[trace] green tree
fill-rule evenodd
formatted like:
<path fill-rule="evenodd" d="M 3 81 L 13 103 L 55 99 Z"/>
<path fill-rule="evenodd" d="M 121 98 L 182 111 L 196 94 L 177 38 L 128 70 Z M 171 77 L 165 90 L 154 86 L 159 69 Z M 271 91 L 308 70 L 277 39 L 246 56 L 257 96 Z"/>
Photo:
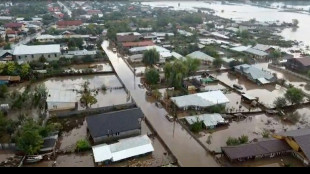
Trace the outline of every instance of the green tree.
<path fill-rule="evenodd" d="M 309 78 L 310 76 L 310 72 L 309 70 L 307 74 L 308 76 Z M 0 66 L 0 74 L 1 72 L 1 64 Z"/>
<path fill-rule="evenodd" d="M 0 74 L 1 74 L 5 71 L 6 65 L 5 63 L 0 63 Z"/>
<path fill-rule="evenodd" d="M 7 65 L 7 71 L 8 75 L 15 75 L 16 73 L 17 68 L 15 62 L 8 62 Z"/>
<path fill-rule="evenodd" d="M 213 62 L 213 66 L 216 68 L 221 68 L 223 63 L 223 60 L 220 58 L 215 58 L 215 60 Z"/>
<path fill-rule="evenodd" d="M 11 44 L 9 43 L 7 43 L 4 47 L 5 50 L 10 50 L 11 48 Z"/>
<path fill-rule="evenodd" d="M 278 97 L 274 102 L 274 106 L 278 109 L 280 109 L 286 106 L 287 104 L 286 98 L 282 97 Z"/>
<path fill-rule="evenodd" d="M 0 98 L 6 98 L 8 92 L 8 88 L 7 85 L 0 85 Z"/>
<path fill-rule="evenodd" d="M 281 58 L 282 54 L 281 50 L 278 49 L 271 52 L 271 57 L 272 57 L 274 61 L 278 61 L 279 58 Z"/>
<path fill-rule="evenodd" d="M 206 46 L 203 50 L 204 52 L 210 56 L 215 58 L 219 58 L 220 56 L 217 51 L 215 47 L 213 46 Z"/>
<path fill-rule="evenodd" d="M 156 69 L 152 68 L 151 69 L 147 69 L 145 73 L 145 78 L 147 83 L 151 85 L 154 85 L 158 83 L 160 79 L 160 77 L 159 73 Z"/>
<path fill-rule="evenodd" d="M 86 140 L 82 139 L 84 140 L 79 140 L 76 144 L 76 151 L 81 152 L 86 151 L 91 149 L 91 147 L 90 143 Z"/>
<path fill-rule="evenodd" d="M 27 63 L 22 65 L 21 66 L 21 77 L 24 78 L 28 77 L 28 76 L 30 73 L 31 68 L 29 64 Z"/>
<path fill-rule="evenodd" d="M 187 57 L 184 63 L 187 65 L 188 69 L 188 76 L 194 75 L 194 73 L 198 70 L 201 65 L 201 61 L 197 59 L 192 59 L 194 58 Z"/>
<path fill-rule="evenodd" d="M 203 130 L 204 126 L 204 124 L 202 120 L 201 122 L 198 118 L 198 116 L 196 122 L 193 123 L 190 127 L 191 131 L 195 133 L 198 133 Z"/>
<path fill-rule="evenodd" d="M 152 66 L 159 62 L 160 58 L 160 56 L 158 52 L 157 53 L 156 49 L 152 49 L 147 51 L 143 54 L 143 58 L 142 62 L 147 66 Z"/>
<path fill-rule="evenodd" d="M 89 87 L 90 83 L 88 81 L 86 82 L 82 85 L 82 89 L 81 91 L 77 91 L 81 94 L 80 102 L 86 106 L 86 108 L 90 108 L 90 107 L 98 102 L 95 96 L 96 96 L 96 93 L 92 91 Z"/>
<path fill-rule="evenodd" d="M 33 155 L 39 152 L 44 142 L 42 137 L 39 132 L 40 128 L 40 127 L 37 123 L 32 120 L 28 120 L 22 127 L 17 138 L 17 147 L 27 155 Z"/>
<path fill-rule="evenodd" d="M 301 89 L 293 88 L 295 87 L 288 89 L 285 95 L 285 98 L 292 104 L 298 104 L 302 102 L 304 98 L 304 95 L 302 90 Z"/>

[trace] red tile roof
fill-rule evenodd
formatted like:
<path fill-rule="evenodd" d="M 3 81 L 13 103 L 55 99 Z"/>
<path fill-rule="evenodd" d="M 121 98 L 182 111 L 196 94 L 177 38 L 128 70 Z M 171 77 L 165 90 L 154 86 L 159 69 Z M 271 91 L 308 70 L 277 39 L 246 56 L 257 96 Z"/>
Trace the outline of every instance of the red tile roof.
<path fill-rule="evenodd" d="M 148 46 L 152 46 L 155 44 L 151 41 L 141 41 L 139 42 L 126 42 L 122 43 L 123 47 L 137 47 Z"/>
<path fill-rule="evenodd" d="M 83 22 L 79 20 L 74 20 L 76 21 L 59 21 L 57 22 L 57 26 L 65 27 L 68 26 L 79 26 L 83 24 Z"/>
<path fill-rule="evenodd" d="M 5 27 L 8 28 L 19 28 L 23 26 L 23 24 L 21 23 L 9 23 L 5 24 Z"/>

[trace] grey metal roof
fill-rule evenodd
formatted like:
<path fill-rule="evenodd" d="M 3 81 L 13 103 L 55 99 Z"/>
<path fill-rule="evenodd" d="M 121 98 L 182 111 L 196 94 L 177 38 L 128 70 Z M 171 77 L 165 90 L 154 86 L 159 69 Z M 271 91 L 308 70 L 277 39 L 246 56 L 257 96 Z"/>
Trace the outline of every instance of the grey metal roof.
<path fill-rule="evenodd" d="M 254 66 L 246 64 L 242 64 L 244 65 L 235 66 L 235 70 L 236 69 L 250 76 L 251 76 L 251 78 L 255 80 L 259 79 L 264 78 L 269 81 L 273 79 L 271 78 L 275 78 L 274 77 L 270 72 L 264 71 Z"/>
<path fill-rule="evenodd" d="M 291 150 L 291 147 L 284 141 L 276 139 L 267 139 L 254 143 L 236 146 L 223 147 L 221 148 L 224 153 L 232 160 L 235 160 L 241 158 L 245 158 L 249 157 L 256 156 L 273 153 L 282 152 L 283 152 Z"/>
<path fill-rule="evenodd" d="M 212 62 L 216 59 L 200 51 L 196 51 L 192 53 L 187 55 L 187 57 L 192 57 L 190 58 L 198 59 L 204 61 L 210 61 Z"/>
<path fill-rule="evenodd" d="M 185 117 L 185 119 L 187 122 L 187 123 L 191 125 L 195 123 L 197 120 L 198 118 L 198 121 L 203 121 L 203 122 L 206 127 L 210 127 L 218 125 L 220 123 L 224 123 L 225 121 L 223 117 L 219 114 L 214 113 L 216 114 L 206 114 L 193 116 Z"/>
<path fill-rule="evenodd" d="M 132 130 L 139 129 L 142 127 L 139 123 L 138 119 L 144 117 L 144 115 L 141 110 L 142 109 L 136 108 L 134 109 L 130 109 L 116 112 L 106 113 L 88 117 L 86 119 L 89 131 L 93 138 L 104 136 L 108 134 L 119 132 L 123 132 Z"/>
<path fill-rule="evenodd" d="M 247 48 L 249 49 L 245 50 L 245 52 L 259 56 L 266 56 L 269 54 L 263 51 L 251 48 Z"/>
<path fill-rule="evenodd" d="M 272 47 L 268 45 L 258 44 L 254 47 L 252 48 L 258 50 L 262 51 L 266 51 L 271 48 L 272 48 Z"/>
<path fill-rule="evenodd" d="M 7 53 L 12 54 L 13 54 L 13 50 L 0 50 L 0 57 L 1 57 Z"/>

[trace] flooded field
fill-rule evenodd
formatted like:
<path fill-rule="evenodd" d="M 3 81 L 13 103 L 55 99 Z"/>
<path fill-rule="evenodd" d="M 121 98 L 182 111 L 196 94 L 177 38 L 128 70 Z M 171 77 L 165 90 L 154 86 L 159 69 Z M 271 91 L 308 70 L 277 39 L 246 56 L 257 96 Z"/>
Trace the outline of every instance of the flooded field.
<path fill-rule="evenodd" d="M 268 107 L 273 107 L 273 102 L 279 97 L 283 97 L 287 89 L 278 85 L 269 85 L 259 86 L 242 76 L 238 77 L 227 72 L 223 73 L 220 73 L 212 74 L 221 81 L 230 86 L 233 87 L 234 84 L 239 84 L 245 89 L 241 91 L 245 93 L 254 97 L 258 97 L 259 98 L 259 102 L 263 104 Z"/>
<path fill-rule="evenodd" d="M 108 63 L 95 63 L 93 64 L 89 64 L 73 65 L 71 66 L 66 69 L 65 68 L 65 72 L 81 72 L 89 70 L 92 70 L 94 72 L 112 72 L 113 70 L 112 66 Z"/>
<path fill-rule="evenodd" d="M 200 141 L 206 145 L 209 149 L 214 151 L 219 152 L 221 147 L 226 146 L 226 142 L 229 137 L 233 137 L 236 138 L 245 135 L 249 137 L 249 142 L 256 138 L 262 138 L 262 133 L 265 129 L 271 132 L 280 132 L 284 131 L 295 130 L 298 128 L 304 128 L 309 124 L 305 123 L 299 123 L 295 125 L 290 124 L 282 121 L 279 117 L 270 117 L 263 114 L 259 115 L 254 115 L 246 119 L 239 121 L 235 121 L 231 122 L 228 126 L 220 127 L 212 130 L 212 134 L 205 132 L 200 134 Z M 211 142 L 209 145 L 207 142 L 209 138 Z M 211 140 L 209 137 L 211 134 Z"/>

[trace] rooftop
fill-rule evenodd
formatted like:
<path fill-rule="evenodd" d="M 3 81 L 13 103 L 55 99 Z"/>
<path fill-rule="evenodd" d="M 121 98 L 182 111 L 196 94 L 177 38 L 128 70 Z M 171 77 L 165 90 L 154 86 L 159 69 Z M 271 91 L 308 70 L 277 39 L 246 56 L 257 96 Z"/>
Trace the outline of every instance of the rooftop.
<path fill-rule="evenodd" d="M 151 140 L 149 139 L 147 135 L 142 135 L 144 136 L 140 136 L 121 140 L 117 143 L 109 145 L 104 144 L 102 145 L 95 146 L 92 148 L 93 150 L 95 161 L 96 163 L 105 161 L 110 160 L 114 162 L 121 161 L 121 160 L 136 156 L 142 155 L 148 153 L 153 152 L 154 150 Z"/>
<path fill-rule="evenodd" d="M 213 62 L 215 58 L 212 57 L 200 51 L 196 51 L 192 53 L 187 55 L 186 57 L 190 57 L 194 59 L 198 59 L 204 61 L 209 61 Z"/>
<path fill-rule="evenodd" d="M 22 45 L 16 46 L 13 52 L 13 55 L 23 55 L 40 54 L 47 54 L 56 53 L 60 53 L 60 46 L 59 44 L 56 44 L 52 45 L 36 45 L 32 46 Z"/>
<path fill-rule="evenodd" d="M 139 118 L 143 118 L 144 114 L 142 113 L 141 109 L 137 108 L 133 109 L 130 109 L 121 111 L 102 114 L 87 117 L 86 119 L 89 131 L 93 138 L 98 137 L 104 136 L 111 133 L 112 132 L 116 133 L 117 132 L 123 132 L 131 130 L 140 129 L 141 126 L 139 122 Z"/>
<path fill-rule="evenodd" d="M 268 53 L 267 53 L 263 51 L 252 48 L 248 48 L 248 49 L 243 52 L 245 52 L 259 56 L 268 56 Z"/>
<path fill-rule="evenodd" d="M 270 72 L 264 71 L 252 65 L 244 64 L 243 65 L 235 66 L 235 70 L 236 69 L 250 76 L 251 76 L 251 78 L 255 80 L 260 80 L 260 81 L 264 80 L 261 78 L 265 78 L 264 79 L 269 81 L 273 79 L 271 78 L 275 78 L 274 77 Z"/>
<path fill-rule="evenodd" d="M 229 103 L 229 99 L 220 91 L 209 91 L 211 92 L 200 93 L 189 95 L 178 97 L 172 97 L 171 99 L 179 108 L 190 107 L 208 107 L 220 104 L 225 104 Z"/>
<path fill-rule="evenodd" d="M 204 115 L 199 115 L 187 117 L 185 117 L 185 119 L 187 122 L 187 123 L 191 125 L 195 123 L 197 120 L 198 118 L 198 121 L 203 121 L 204 125 L 207 127 L 213 127 L 219 124 L 220 123 L 224 123 L 225 121 L 223 117 L 219 114 L 202 114 Z"/>

